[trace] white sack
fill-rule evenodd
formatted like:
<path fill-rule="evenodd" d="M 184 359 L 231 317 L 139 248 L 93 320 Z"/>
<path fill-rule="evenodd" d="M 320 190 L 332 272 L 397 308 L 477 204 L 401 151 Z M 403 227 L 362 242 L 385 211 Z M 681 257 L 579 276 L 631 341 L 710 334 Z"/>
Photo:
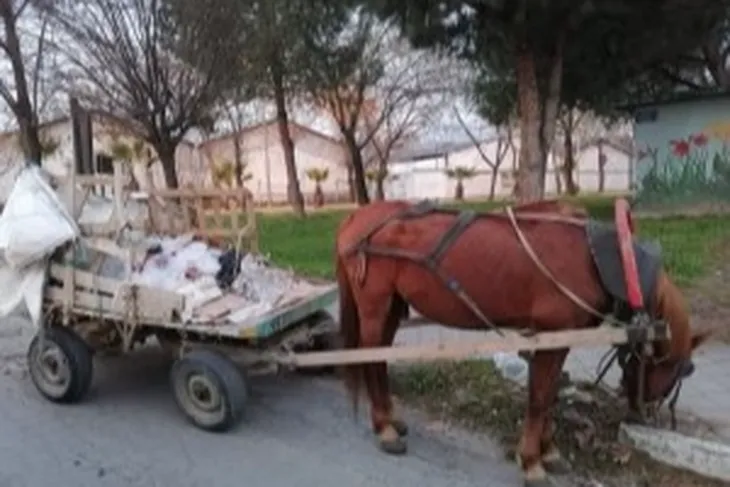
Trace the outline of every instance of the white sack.
<path fill-rule="evenodd" d="M 0 219 L 0 247 L 8 264 L 16 269 L 41 260 L 52 253 L 56 248 L 80 235 L 79 228 L 55 192 L 43 178 L 39 168 L 35 166 L 28 166 L 21 171 L 14 185 Z"/>
<path fill-rule="evenodd" d="M 20 304 L 25 304 L 33 324 L 39 325 L 42 315 L 42 301 L 46 270 L 46 261 L 38 261 L 21 270 L 16 270 L 4 264 L 0 264 L 0 316 L 6 316 L 16 310 Z"/>

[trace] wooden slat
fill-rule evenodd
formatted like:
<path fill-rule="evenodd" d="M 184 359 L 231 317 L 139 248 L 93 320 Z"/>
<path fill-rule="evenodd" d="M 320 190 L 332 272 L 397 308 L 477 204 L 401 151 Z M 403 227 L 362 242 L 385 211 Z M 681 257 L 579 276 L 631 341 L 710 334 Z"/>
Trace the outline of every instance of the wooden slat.
<path fill-rule="evenodd" d="M 154 189 L 146 191 L 149 195 L 161 197 L 167 199 L 171 198 L 194 199 L 200 197 L 207 197 L 217 199 L 233 197 L 244 197 L 248 198 L 252 195 L 249 190 L 245 188 L 234 188 L 230 189 L 214 188 L 199 188 L 189 189 L 185 188 L 173 189 L 154 188 Z"/>
<path fill-rule="evenodd" d="M 107 295 L 101 297 L 105 311 L 123 315 L 126 311 L 126 304 L 123 297 L 134 284 L 92 274 L 84 271 L 74 270 L 73 274 L 76 286 L 73 296 L 76 305 L 86 308 L 91 301 L 93 308 L 98 308 L 100 302 L 98 298 L 100 292 Z M 174 311 L 181 313 L 185 303 L 185 297 L 177 293 L 141 285 L 137 285 L 137 307 L 140 318 L 144 321 L 170 320 Z M 69 267 L 53 264 L 50 268 L 50 275 L 66 283 L 65 274 Z M 64 288 L 48 286 L 56 291 L 51 296 L 61 298 Z M 84 303 L 76 302 L 80 296 L 84 299 Z M 78 288 L 84 288 L 89 291 L 84 291 Z M 118 298 L 114 302 L 114 296 Z"/>
<path fill-rule="evenodd" d="M 97 290 L 112 296 L 117 293 L 123 281 L 121 281 L 92 274 L 78 269 L 74 269 L 73 273 L 75 284 L 83 288 Z M 65 283 L 68 269 L 73 269 L 69 266 L 64 266 L 56 264 L 51 264 L 49 272 L 50 276 Z"/>
<path fill-rule="evenodd" d="M 139 321 L 146 323 L 169 323 L 173 318 L 173 314 L 181 314 L 185 304 L 185 299 L 182 295 L 169 291 L 142 286 L 137 286 L 137 300 L 136 302 Z M 119 297 L 116 301 L 115 311 L 126 312 L 126 304 L 123 298 L 131 289 L 132 285 L 126 284 L 122 284 Z"/>
<path fill-rule="evenodd" d="M 204 321 L 213 321 L 229 314 L 234 310 L 236 310 L 250 304 L 250 302 L 241 296 L 238 296 L 234 294 L 228 294 L 207 303 L 194 312 L 198 319 Z"/>
<path fill-rule="evenodd" d="M 473 342 L 468 341 L 428 345 L 384 347 L 318 352 L 299 353 L 279 356 L 277 359 L 280 363 L 297 367 L 314 367 L 328 365 L 337 365 L 380 362 L 413 362 L 463 358 L 475 355 L 490 353 L 526 350 L 542 350 L 572 347 L 597 346 L 626 343 L 628 339 L 627 329 L 607 327 L 585 330 L 575 330 L 539 333 L 529 338 L 510 331 L 505 337 L 491 337 L 485 340 Z"/>
<path fill-rule="evenodd" d="M 77 289 L 73 294 L 73 307 L 75 311 L 78 308 L 83 308 L 90 311 L 99 312 L 104 315 L 118 315 L 113 310 L 113 300 L 111 297 L 103 296 L 99 294 L 91 293 Z M 65 296 L 66 289 L 56 286 L 46 286 L 44 295 L 55 302 L 63 302 Z"/>

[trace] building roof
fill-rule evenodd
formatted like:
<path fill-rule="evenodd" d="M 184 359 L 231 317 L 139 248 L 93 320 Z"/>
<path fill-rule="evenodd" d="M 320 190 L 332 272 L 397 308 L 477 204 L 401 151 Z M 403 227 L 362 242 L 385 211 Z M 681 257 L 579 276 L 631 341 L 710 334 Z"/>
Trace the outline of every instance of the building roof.
<path fill-rule="evenodd" d="M 617 106 L 619 109 L 632 111 L 643 108 L 671 105 L 698 101 L 720 99 L 730 97 L 730 91 L 724 90 L 715 90 L 695 91 L 683 90 L 664 97 L 646 101 L 622 105 Z"/>
<path fill-rule="evenodd" d="M 342 144 L 341 140 L 333 136 L 312 128 L 306 125 L 294 121 L 290 121 L 289 124 L 291 128 L 309 133 L 315 136 L 336 144 Z M 244 126 L 238 131 L 239 135 L 251 132 L 261 128 L 273 125 L 277 122 L 276 118 L 271 118 L 266 120 Z M 199 145 L 204 146 L 232 138 L 236 133 L 236 131 L 229 131 L 206 139 Z"/>

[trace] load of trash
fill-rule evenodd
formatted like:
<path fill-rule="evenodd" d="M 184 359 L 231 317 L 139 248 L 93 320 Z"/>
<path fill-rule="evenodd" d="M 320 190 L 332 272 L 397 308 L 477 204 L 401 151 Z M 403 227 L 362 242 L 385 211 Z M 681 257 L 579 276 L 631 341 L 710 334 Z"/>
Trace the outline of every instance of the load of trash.
<path fill-rule="evenodd" d="M 41 306 L 47 261 L 59 246 L 73 242 L 72 260 L 66 264 L 101 276 L 182 294 L 186 297 L 183 319 L 193 319 L 198 308 L 225 294 L 236 294 L 238 317 L 261 314 L 311 293 L 317 287 L 286 270 L 274 267 L 262 256 L 234 249 L 222 250 L 195 239 L 192 234 L 175 237 L 148 235 L 133 229 L 124 230 L 116 243 L 123 248 L 143 249 L 144 256 L 128 263 L 118 256 L 103 252 L 84 244 L 80 228 L 47 180 L 41 169 L 30 165 L 18 173 L 0 219 L 0 252 L 4 261 L 0 268 L 0 315 L 7 314 L 24 300 L 34 322 L 40 319 Z M 103 222 L 112 217 L 112 200 L 96 200 L 82 208 L 80 223 Z"/>

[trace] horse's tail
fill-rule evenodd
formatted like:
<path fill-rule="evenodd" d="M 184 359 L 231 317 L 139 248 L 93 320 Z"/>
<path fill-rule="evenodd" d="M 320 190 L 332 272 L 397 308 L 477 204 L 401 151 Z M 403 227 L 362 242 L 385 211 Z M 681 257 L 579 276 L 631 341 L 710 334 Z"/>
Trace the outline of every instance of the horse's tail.
<path fill-rule="evenodd" d="M 340 330 L 343 349 L 353 349 L 358 348 L 360 341 L 360 321 L 351 283 L 342 256 L 338 253 L 336 259 L 336 276 L 339 290 Z M 354 414 L 357 415 L 360 390 L 362 379 L 362 366 L 357 364 L 342 365 L 342 375 L 351 400 Z"/>

